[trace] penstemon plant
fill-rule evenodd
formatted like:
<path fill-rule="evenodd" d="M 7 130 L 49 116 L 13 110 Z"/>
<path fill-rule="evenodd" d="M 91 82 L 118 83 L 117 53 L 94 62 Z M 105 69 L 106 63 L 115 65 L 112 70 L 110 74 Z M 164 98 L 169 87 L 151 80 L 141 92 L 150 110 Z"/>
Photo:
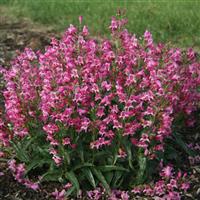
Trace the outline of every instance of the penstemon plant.
<path fill-rule="evenodd" d="M 81 31 L 71 24 L 60 41 L 52 37 L 51 45 L 45 48 L 45 52 L 35 52 L 27 48 L 13 61 L 10 70 L 1 69 L 5 82 L 5 89 L 3 93 L 5 104 L 5 111 L 2 115 L 0 123 L 0 134 L 2 153 L 6 151 L 13 158 L 9 162 L 9 167 L 18 181 L 33 189 L 37 190 L 42 182 L 49 181 L 56 181 L 62 183 L 64 188 L 60 193 L 57 189 L 53 194 L 57 199 L 61 199 L 65 196 L 77 196 L 82 191 L 91 191 L 96 190 L 100 187 L 104 189 L 107 194 L 113 194 L 112 189 L 121 190 L 130 190 L 135 186 L 147 182 L 155 174 L 160 162 L 164 159 L 164 154 L 166 146 L 166 140 L 173 136 L 173 129 L 176 129 L 176 124 L 193 123 L 193 112 L 197 109 L 199 102 L 198 86 L 200 82 L 200 64 L 195 53 L 192 49 L 183 52 L 178 48 L 169 48 L 163 45 L 154 43 L 150 32 L 146 31 L 142 39 L 138 39 L 124 28 L 127 21 L 123 19 L 117 19 L 113 17 L 110 26 L 111 38 L 103 41 L 97 41 L 89 36 L 88 28 L 84 25 Z"/>

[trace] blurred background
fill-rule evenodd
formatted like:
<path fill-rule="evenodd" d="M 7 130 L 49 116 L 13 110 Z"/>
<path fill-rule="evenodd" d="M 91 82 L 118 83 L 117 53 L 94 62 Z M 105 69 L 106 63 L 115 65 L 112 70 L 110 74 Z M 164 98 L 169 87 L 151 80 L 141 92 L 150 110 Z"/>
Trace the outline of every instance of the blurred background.
<path fill-rule="evenodd" d="M 44 41 L 49 32 L 58 34 L 62 32 L 71 24 L 78 25 L 78 16 L 82 15 L 84 24 L 88 25 L 91 35 L 98 37 L 108 36 L 109 32 L 108 26 L 110 22 L 111 16 L 115 15 L 118 9 L 126 9 L 126 17 L 129 21 L 127 27 L 130 31 L 138 36 L 142 35 L 146 29 L 152 32 L 155 42 L 166 42 L 179 47 L 193 47 L 197 50 L 200 50 L 200 1 L 196 0 L 155 1 L 149 0 L 125 0 L 114 0 L 78 0 L 80 1 L 72 0 L 0 0 L 0 47 L 3 40 L 7 40 L 12 44 L 18 40 L 19 41 L 15 48 L 20 48 L 30 44 L 25 41 L 32 40 L 39 35 Z M 12 35 L 17 33 L 21 33 L 16 36 L 7 36 L 9 32 Z M 25 39 L 19 39 L 20 37 Z"/>

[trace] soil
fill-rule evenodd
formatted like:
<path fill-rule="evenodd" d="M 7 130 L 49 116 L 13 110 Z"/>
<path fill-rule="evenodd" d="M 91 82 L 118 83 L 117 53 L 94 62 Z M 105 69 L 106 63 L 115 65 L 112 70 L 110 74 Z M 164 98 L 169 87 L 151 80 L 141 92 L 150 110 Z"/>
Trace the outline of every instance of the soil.
<path fill-rule="evenodd" d="M 1 176 L 0 179 L 0 200 L 48 200 L 46 199 L 50 200 L 52 199 L 49 195 L 49 194 L 45 188 L 43 188 L 43 190 L 39 192 L 36 192 L 32 190 L 27 188 L 20 184 L 16 182 L 11 174 L 4 168 L 4 171 L 5 175 Z"/>
<path fill-rule="evenodd" d="M 200 160 L 198 160 L 198 161 L 194 163 L 186 164 L 185 170 L 183 171 L 188 172 L 189 172 L 188 182 L 190 183 L 190 188 L 188 192 L 188 193 L 185 194 L 185 200 L 199 200 L 200 198 Z M 189 128 L 185 130 L 185 142 L 186 140 L 188 144 L 192 144 L 199 145 L 200 147 L 200 110 L 197 111 L 196 122 L 194 128 Z M 198 148 L 196 151 L 195 149 L 196 157 L 199 157 L 200 155 L 200 151 Z M 185 164 L 184 162 L 183 166 Z"/>
<path fill-rule="evenodd" d="M 29 21 L 30 20 L 24 19 L 19 21 L 15 19 L 6 17 L 4 16 L 0 16 L 0 65 L 5 66 L 6 66 L 10 65 L 10 61 L 13 59 L 16 54 L 16 50 L 19 51 L 24 51 L 22 50 L 26 47 L 30 47 L 34 50 L 44 49 L 45 46 L 49 44 L 51 37 L 55 36 L 59 38 L 59 34 L 54 32 L 56 31 L 51 28 L 45 28 L 40 26 L 42 25 L 36 25 Z M 0 7 L 0 11 L 1 13 L 1 9 Z"/>

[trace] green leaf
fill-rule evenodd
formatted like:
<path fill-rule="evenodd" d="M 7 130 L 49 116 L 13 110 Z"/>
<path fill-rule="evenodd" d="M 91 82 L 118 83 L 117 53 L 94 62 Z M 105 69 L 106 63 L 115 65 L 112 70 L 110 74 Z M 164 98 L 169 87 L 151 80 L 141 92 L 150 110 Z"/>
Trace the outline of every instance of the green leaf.
<path fill-rule="evenodd" d="M 94 189 L 96 188 L 96 185 L 94 177 L 90 169 L 86 168 L 85 168 L 81 170 L 83 171 L 83 173 Z"/>
<path fill-rule="evenodd" d="M 120 166 L 110 165 L 104 165 L 106 166 L 102 166 L 98 167 L 99 170 L 103 172 L 115 171 L 113 170 L 117 171 L 115 170 L 120 171 L 124 171 L 129 172 L 129 170 L 125 168 Z"/>
<path fill-rule="evenodd" d="M 112 164 L 115 165 L 118 159 L 118 152 L 116 152 L 113 157 L 113 161 Z"/>
<path fill-rule="evenodd" d="M 99 180 L 102 184 L 106 190 L 109 195 L 111 192 L 110 188 L 105 178 L 101 172 L 100 170 L 93 168 L 92 169 L 92 170 L 95 175 Z"/>
<path fill-rule="evenodd" d="M 41 182 L 48 181 L 55 181 L 55 182 L 59 181 L 59 180 L 62 176 L 62 172 L 63 171 L 59 170 L 54 169 L 54 171 L 50 170 L 44 174 L 43 175 L 41 180 L 43 181 Z"/>
<path fill-rule="evenodd" d="M 73 186 L 69 188 L 66 193 L 66 197 L 70 196 L 76 189 L 76 188 L 77 187 Z"/>
<path fill-rule="evenodd" d="M 49 164 L 50 165 L 53 161 L 51 159 L 47 159 L 35 158 L 36 159 L 32 159 L 31 163 L 28 165 L 27 166 L 25 175 L 29 173 L 30 171 L 38 167 L 41 167 L 45 164 Z"/>
<path fill-rule="evenodd" d="M 67 162 L 67 165 L 70 165 L 71 161 L 70 156 L 67 150 L 61 145 L 60 144 L 59 148 L 62 153 L 63 156 L 64 154 L 64 160 L 66 164 Z"/>
<path fill-rule="evenodd" d="M 42 148 L 39 146 L 35 146 L 34 151 L 34 153 L 35 151 L 37 156 L 39 154 L 43 157 L 50 157 L 49 150 L 48 152 L 48 147 L 44 146 L 42 146 Z"/>
<path fill-rule="evenodd" d="M 99 152 L 99 151 L 95 153 L 94 154 L 95 158 L 100 157 L 108 156 L 106 155 L 108 154 L 104 151 Z"/>
<path fill-rule="evenodd" d="M 36 138 L 37 137 L 32 137 L 32 138 L 29 136 L 28 136 L 23 139 L 21 147 L 24 149 L 22 150 L 27 150 L 28 148 L 28 146 L 29 148 L 31 144 Z"/>
<path fill-rule="evenodd" d="M 95 121 L 96 119 L 96 112 L 95 108 L 92 108 L 90 113 L 90 117 L 92 121 Z"/>
<path fill-rule="evenodd" d="M 131 147 L 132 149 L 132 144 L 130 145 L 126 144 L 123 146 L 125 146 L 127 153 L 128 158 L 129 166 L 131 169 L 134 169 L 132 162 L 133 158 L 132 160 L 132 152 Z"/>
<path fill-rule="evenodd" d="M 112 171 L 105 173 L 105 177 L 108 184 L 110 185 L 111 182 L 113 178 L 114 174 L 114 172 Z"/>
<path fill-rule="evenodd" d="M 117 184 L 120 180 L 122 178 L 123 172 L 121 171 L 115 171 L 111 184 L 113 188 L 116 188 L 118 184 Z"/>
<path fill-rule="evenodd" d="M 117 182 L 115 187 L 118 188 L 122 185 L 124 178 L 124 176 L 121 176 L 121 177 Z"/>
<path fill-rule="evenodd" d="M 22 149 L 24 148 L 20 148 L 20 143 L 16 144 L 12 141 L 9 142 L 12 144 L 12 145 L 16 153 L 17 158 L 21 161 L 27 163 L 28 163 L 30 159 L 29 158 L 28 154 L 26 153 L 27 152 Z"/>
<path fill-rule="evenodd" d="M 164 153 L 165 153 L 165 155 L 166 159 L 170 159 L 171 160 L 175 159 L 175 161 L 178 157 L 178 153 L 176 149 L 174 148 L 173 148 L 172 144 L 167 144 L 167 146 Z M 162 153 L 160 157 L 164 156 L 163 155 Z"/>
<path fill-rule="evenodd" d="M 147 161 L 146 157 L 144 157 L 144 156 L 141 152 L 138 156 L 139 168 L 137 175 L 137 182 L 136 180 L 137 184 L 140 184 L 144 182 L 144 177 L 146 169 Z"/>
<path fill-rule="evenodd" d="M 95 166 L 91 163 L 83 163 L 85 164 L 81 164 L 77 166 L 72 170 L 75 171 L 82 168 L 88 167 L 92 167 Z"/>
<path fill-rule="evenodd" d="M 65 176 L 73 185 L 73 187 L 74 185 L 77 191 L 77 194 L 79 192 L 80 188 L 78 180 L 74 172 L 72 171 L 68 172 L 67 173 L 66 171 Z"/>
<path fill-rule="evenodd" d="M 82 163 L 84 163 L 84 159 L 85 161 L 84 156 L 84 152 L 82 143 L 78 144 L 78 146 L 77 151 L 80 157 Z"/>
<path fill-rule="evenodd" d="M 187 146 L 182 139 L 180 134 L 179 134 L 175 132 L 174 131 L 173 135 L 177 144 L 182 148 L 185 152 L 186 153 L 191 156 L 194 156 L 194 154 Z"/>

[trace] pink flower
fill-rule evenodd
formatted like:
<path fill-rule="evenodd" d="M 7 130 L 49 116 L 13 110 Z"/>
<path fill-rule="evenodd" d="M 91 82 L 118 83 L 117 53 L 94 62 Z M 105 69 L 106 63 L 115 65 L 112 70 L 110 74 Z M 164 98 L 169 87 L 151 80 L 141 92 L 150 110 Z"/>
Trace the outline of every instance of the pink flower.
<path fill-rule="evenodd" d="M 26 182 L 24 183 L 26 187 L 27 187 L 33 190 L 38 190 L 39 188 L 39 187 L 38 183 L 34 183 L 30 181 L 26 180 L 28 181 L 24 181 Z"/>
<path fill-rule="evenodd" d="M 109 28 L 113 31 L 117 30 L 119 26 L 118 22 L 115 17 L 112 17 L 112 19 L 111 24 Z"/>
<path fill-rule="evenodd" d="M 3 176 L 4 176 L 4 172 L 0 172 L 0 177 Z"/>
<path fill-rule="evenodd" d="M 66 137 L 65 139 L 64 137 L 62 141 L 63 145 L 67 145 L 71 144 L 71 141 L 69 137 Z"/>
<path fill-rule="evenodd" d="M 5 153 L 1 151 L 0 152 L 0 158 L 4 157 Z"/>
<path fill-rule="evenodd" d="M 163 168 L 162 173 L 163 176 L 167 178 L 171 177 L 172 176 L 172 172 L 173 168 L 170 166 L 165 166 L 167 167 Z"/>
<path fill-rule="evenodd" d="M 143 191 L 147 196 L 153 196 L 154 195 L 154 191 L 150 186 L 146 186 Z"/>
<path fill-rule="evenodd" d="M 9 161 L 8 162 L 9 169 L 13 172 L 14 172 L 18 169 L 15 168 L 17 168 L 16 161 L 14 159 Z"/>
<path fill-rule="evenodd" d="M 92 200 L 100 200 L 102 196 L 102 192 L 100 188 L 95 188 L 97 189 L 93 190 L 87 192 L 87 196 Z"/>
<path fill-rule="evenodd" d="M 118 157 L 120 158 L 124 158 L 128 155 L 127 154 L 121 147 L 118 152 Z"/>
<path fill-rule="evenodd" d="M 83 36 L 88 36 L 89 34 L 89 32 L 87 26 L 85 26 L 84 25 L 83 30 L 82 32 Z"/>
<path fill-rule="evenodd" d="M 131 138 L 131 143 L 134 145 L 138 145 L 138 140 L 134 138 Z"/>
<path fill-rule="evenodd" d="M 87 131 L 90 124 L 90 120 L 87 118 L 85 118 L 82 120 L 81 127 L 80 131 L 85 131 L 86 132 Z"/>
<path fill-rule="evenodd" d="M 167 196 L 166 194 L 166 199 L 169 200 L 181 200 L 181 198 L 178 192 L 172 191 L 171 190 Z"/>
<path fill-rule="evenodd" d="M 100 106 L 97 111 L 96 115 L 99 117 L 101 117 L 106 114 L 104 112 L 104 107 L 102 106 Z"/>
<path fill-rule="evenodd" d="M 118 129 L 122 128 L 122 124 L 117 120 L 113 120 L 113 127 L 114 129 Z"/>
<path fill-rule="evenodd" d="M 111 140 L 106 140 L 105 138 L 101 137 L 99 139 L 95 141 L 90 143 L 90 145 L 91 149 L 95 149 L 94 148 L 98 149 L 102 147 L 103 146 L 110 145 L 111 144 Z"/>
<path fill-rule="evenodd" d="M 169 190 L 173 190 L 173 188 L 177 188 L 178 186 L 177 185 L 177 181 L 174 179 L 170 179 L 170 183 L 168 184 L 167 185 L 167 186 Z"/>
<path fill-rule="evenodd" d="M 77 30 L 76 27 L 74 27 L 71 23 L 70 26 L 67 31 L 69 31 L 67 32 L 71 35 L 75 34 Z"/>
<path fill-rule="evenodd" d="M 124 200 L 129 200 L 129 196 L 130 197 L 128 193 L 129 192 L 122 191 L 121 195 L 121 199 Z"/>
<path fill-rule="evenodd" d="M 181 185 L 181 189 L 184 190 L 185 193 L 190 187 L 190 184 L 188 183 L 182 183 Z"/>
<path fill-rule="evenodd" d="M 56 188 L 54 192 L 52 192 L 52 196 L 55 197 L 56 200 L 64 200 L 65 194 L 65 190 L 64 189 L 61 191 L 59 192 Z"/>
<path fill-rule="evenodd" d="M 82 24 L 83 16 L 79 16 L 79 23 Z"/>
<path fill-rule="evenodd" d="M 58 155 L 53 155 L 52 159 L 53 159 L 57 166 L 61 165 L 62 161 L 62 157 L 61 159 Z"/>
<path fill-rule="evenodd" d="M 59 131 L 58 127 L 56 126 L 58 125 L 52 124 L 48 124 L 44 126 L 43 125 L 44 132 L 45 130 L 48 134 L 52 134 Z"/>
<path fill-rule="evenodd" d="M 130 191 L 135 194 L 140 194 L 142 191 L 142 189 L 138 187 L 135 187 Z"/>
<path fill-rule="evenodd" d="M 190 61 L 193 61 L 195 59 L 196 55 L 196 53 L 192 50 L 194 49 L 190 48 L 187 50 L 187 56 Z"/>
<path fill-rule="evenodd" d="M 71 183 L 70 183 L 68 183 L 64 185 L 64 189 L 68 189 L 73 186 L 72 185 Z"/>
<path fill-rule="evenodd" d="M 16 169 L 18 174 L 24 174 L 25 170 L 25 164 L 18 164 L 17 169 Z"/>
<path fill-rule="evenodd" d="M 101 87 L 107 90 L 108 91 L 110 91 L 112 87 L 113 86 L 106 81 L 104 81 L 101 83 Z"/>
<path fill-rule="evenodd" d="M 147 47 L 152 47 L 153 43 L 153 41 L 152 36 L 150 32 L 146 30 L 144 34 L 144 38 L 147 43 Z"/>

